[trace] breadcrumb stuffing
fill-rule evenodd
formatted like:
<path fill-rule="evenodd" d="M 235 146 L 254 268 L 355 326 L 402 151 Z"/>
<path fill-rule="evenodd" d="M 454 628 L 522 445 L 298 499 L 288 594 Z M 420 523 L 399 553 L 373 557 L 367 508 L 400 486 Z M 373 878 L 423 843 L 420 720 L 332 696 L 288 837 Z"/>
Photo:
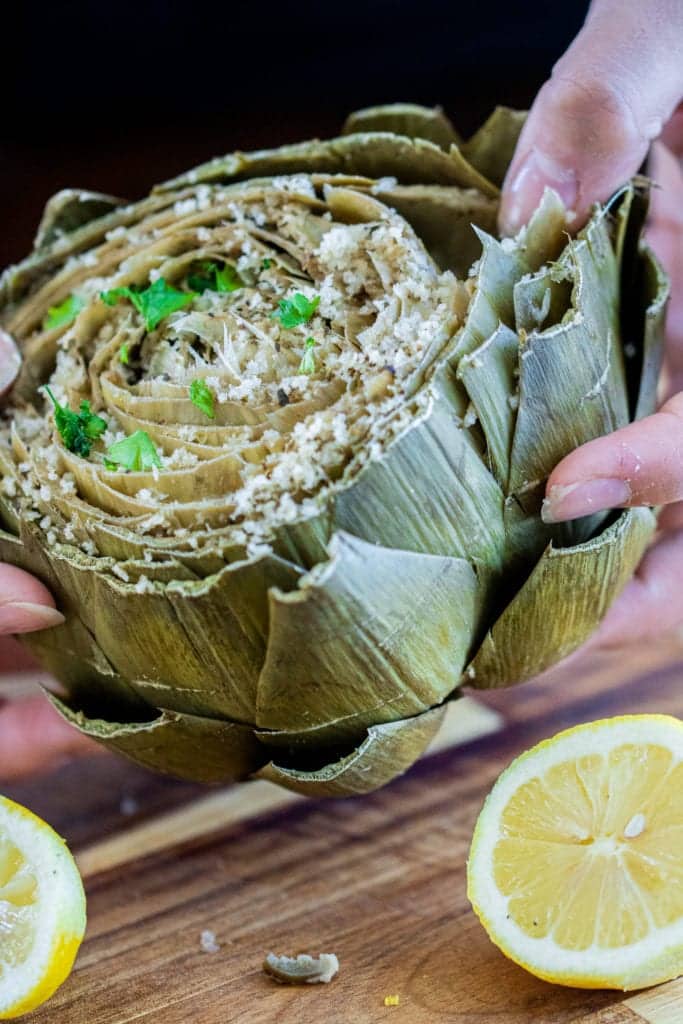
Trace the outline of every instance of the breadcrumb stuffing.
<path fill-rule="evenodd" d="M 449 272 L 441 273 L 408 223 L 378 202 L 376 220 L 335 218 L 308 174 L 294 174 L 236 190 L 203 183 L 175 195 L 131 229 L 117 224 L 96 248 L 69 258 L 60 272 L 66 284 L 72 277 L 85 304 L 77 324 L 62 333 L 49 383 L 58 402 L 74 411 L 86 400 L 107 425 L 86 456 L 68 450 L 55 425 L 51 405 L 41 392 L 2 422 L 0 441 L 11 451 L 1 493 L 55 542 L 75 545 L 139 594 L 155 590 L 155 581 L 105 557 L 101 547 L 109 534 L 150 542 L 139 557 L 153 565 L 156 551 L 200 552 L 215 549 L 216 530 L 225 538 L 225 551 L 245 547 L 250 558 L 268 552 L 277 527 L 317 514 L 340 479 L 352 477 L 423 413 L 430 396 L 416 394 L 416 379 L 429 373 L 462 323 L 472 292 Z M 109 307 L 98 298 L 101 290 L 119 285 L 122 278 L 140 291 L 161 280 L 178 290 L 192 290 L 197 297 L 150 328 L 135 304 L 122 299 Z M 107 465 L 107 450 L 137 431 L 145 431 L 161 462 L 143 470 Z M 210 394 L 210 405 L 196 405 L 190 392 L 198 380 Z M 374 191 L 393 188 L 395 179 L 381 179 Z M 475 423 L 474 410 L 467 410 L 464 427 Z M 301 370 L 304 352 L 309 352 L 306 373 Z M 7 425 L 14 413 L 14 440 Z"/>

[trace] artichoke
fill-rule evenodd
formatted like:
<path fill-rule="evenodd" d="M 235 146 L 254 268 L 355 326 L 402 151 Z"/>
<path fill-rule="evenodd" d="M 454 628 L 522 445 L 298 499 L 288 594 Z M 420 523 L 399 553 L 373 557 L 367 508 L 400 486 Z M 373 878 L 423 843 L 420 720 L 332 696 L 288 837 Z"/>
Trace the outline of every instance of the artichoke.
<path fill-rule="evenodd" d="M 647 181 L 631 181 L 572 240 L 560 200 L 548 191 L 529 226 L 515 239 L 495 239 L 498 195 L 524 116 L 502 107 L 464 144 L 442 112 L 402 104 L 353 114 L 340 138 L 218 158 L 158 187 L 136 204 L 96 193 L 64 190 L 48 202 L 31 256 L 6 271 L 0 283 L 0 322 L 21 348 L 24 362 L 0 424 L 0 558 L 37 574 L 55 594 L 66 623 L 26 641 L 66 690 L 58 706 L 73 725 L 146 766 L 206 782 L 260 776 L 307 794 L 349 795 L 379 787 L 416 761 L 463 687 L 500 687 L 526 679 L 571 652 L 588 637 L 640 559 L 656 527 L 652 510 L 634 508 L 549 527 L 539 517 L 545 480 L 555 464 L 575 447 L 653 410 L 668 283 L 640 236 L 647 205 Z"/>

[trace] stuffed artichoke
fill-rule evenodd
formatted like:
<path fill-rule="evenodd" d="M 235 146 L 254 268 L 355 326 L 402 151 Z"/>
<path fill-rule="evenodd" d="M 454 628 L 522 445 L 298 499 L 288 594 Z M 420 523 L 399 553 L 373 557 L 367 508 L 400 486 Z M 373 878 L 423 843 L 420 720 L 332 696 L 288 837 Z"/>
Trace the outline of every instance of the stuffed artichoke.
<path fill-rule="evenodd" d="M 0 284 L 0 322 L 21 348 L 23 364 L 0 421 L 0 558 L 29 570 L 46 582 L 67 617 L 64 625 L 26 639 L 69 696 L 57 706 L 75 726 L 147 766 L 204 782 L 262 776 L 307 794 L 346 795 L 372 790 L 406 769 L 424 750 L 462 686 L 499 687 L 524 680 L 566 655 L 586 639 L 636 566 L 656 527 L 652 511 L 636 509 L 597 515 L 560 527 L 544 526 L 539 512 L 548 473 L 569 450 L 653 410 L 667 282 L 640 236 L 647 203 L 647 182 L 630 182 L 571 240 L 560 200 L 548 192 L 528 228 L 515 240 L 495 238 L 498 191 L 524 116 L 502 108 L 465 144 L 441 112 L 403 105 L 352 114 L 341 137 L 216 159 L 156 188 L 139 203 L 69 189 L 49 201 L 30 257 L 6 271 Z"/>

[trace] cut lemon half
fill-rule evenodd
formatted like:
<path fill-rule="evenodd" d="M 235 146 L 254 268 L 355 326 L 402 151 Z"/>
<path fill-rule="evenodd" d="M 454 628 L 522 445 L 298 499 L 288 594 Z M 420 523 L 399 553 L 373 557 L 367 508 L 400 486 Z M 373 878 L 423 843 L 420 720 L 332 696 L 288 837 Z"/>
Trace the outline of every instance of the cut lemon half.
<path fill-rule="evenodd" d="M 492 940 L 510 958 L 540 978 L 559 984 L 589 988 L 606 987 L 627 990 L 659 983 L 683 973 L 683 723 L 664 715 L 640 715 L 614 718 L 580 726 L 558 734 L 517 758 L 499 778 L 482 809 L 474 834 L 468 865 L 468 898 Z"/>
<path fill-rule="evenodd" d="M 84 934 L 86 922 L 85 897 L 79 872 L 65 843 L 46 823 L 26 809 L 0 796 L 0 1019 L 11 1019 L 34 1009 L 48 999 L 69 974 Z"/>

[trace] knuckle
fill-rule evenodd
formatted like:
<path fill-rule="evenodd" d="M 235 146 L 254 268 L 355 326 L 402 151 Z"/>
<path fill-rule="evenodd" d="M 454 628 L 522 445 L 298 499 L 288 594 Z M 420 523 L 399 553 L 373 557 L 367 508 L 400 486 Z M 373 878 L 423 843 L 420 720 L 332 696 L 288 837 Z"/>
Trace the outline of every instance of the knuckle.
<path fill-rule="evenodd" d="M 580 78 L 572 70 L 564 70 L 558 66 L 548 84 L 551 103 L 564 133 L 574 145 L 579 145 L 593 156 L 601 157 L 631 149 L 646 142 L 645 136 L 641 129 L 630 97 L 613 77 L 585 69 Z"/>

